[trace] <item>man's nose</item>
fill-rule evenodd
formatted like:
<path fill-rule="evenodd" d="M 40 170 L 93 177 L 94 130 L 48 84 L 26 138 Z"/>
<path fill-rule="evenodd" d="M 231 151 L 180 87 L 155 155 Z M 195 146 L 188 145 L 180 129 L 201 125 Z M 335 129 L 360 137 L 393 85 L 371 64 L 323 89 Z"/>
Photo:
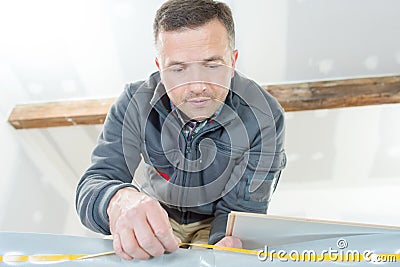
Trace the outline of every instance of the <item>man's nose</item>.
<path fill-rule="evenodd" d="M 207 91 L 207 87 L 208 88 L 206 84 L 201 82 L 194 82 L 189 85 L 189 89 L 192 94 L 199 95 Z"/>

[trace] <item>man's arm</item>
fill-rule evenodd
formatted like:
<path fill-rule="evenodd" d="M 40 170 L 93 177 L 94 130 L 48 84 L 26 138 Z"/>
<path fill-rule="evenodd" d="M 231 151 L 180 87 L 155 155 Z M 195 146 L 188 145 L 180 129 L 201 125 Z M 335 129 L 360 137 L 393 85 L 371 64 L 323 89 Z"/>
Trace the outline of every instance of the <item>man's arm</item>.
<path fill-rule="evenodd" d="M 131 183 L 133 178 L 129 169 L 125 162 L 122 143 L 122 133 L 125 114 L 131 99 L 131 93 L 128 85 L 124 91 L 110 110 L 108 114 L 96 146 L 92 153 L 91 160 L 92 164 L 84 174 L 78 184 L 76 194 L 76 208 L 82 222 L 85 226 L 94 231 L 106 234 L 110 234 L 108 215 L 106 209 L 111 198 L 119 189 L 127 187 L 135 188 Z M 130 159 L 133 166 L 137 167 L 140 161 L 140 137 L 138 134 L 138 143 L 134 145 L 138 152 L 136 158 Z"/>
<path fill-rule="evenodd" d="M 76 208 L 84 225 L 93 230 L 105 234 L 113 234 L 113 245 L 117 255 L 125 259 L 147 259 L 152 256 L 158 256 L 166 252 L 172 252 L 178 249 L 178 240 L 173 234 L 166 211 L 162 208 L 158 201 L 141 192 L 131 184 L 133 178 L 132 174 L 136 169 L 140 161 L 141 142 L 140 131 L 140 118 L 138 108 L 132 96 L 134 89 L 140 85 L 134 84 L 127 87 L 125 91 L 112 107 L 108 115 L 97 145 L 92 154 L 92 165 L 85 173 L 78 185 L 76 197 Z M 129 153 L 124 153 L 124 148 L 129 150 Z M 129 169 L 125 161 L 129 161 Z"/>

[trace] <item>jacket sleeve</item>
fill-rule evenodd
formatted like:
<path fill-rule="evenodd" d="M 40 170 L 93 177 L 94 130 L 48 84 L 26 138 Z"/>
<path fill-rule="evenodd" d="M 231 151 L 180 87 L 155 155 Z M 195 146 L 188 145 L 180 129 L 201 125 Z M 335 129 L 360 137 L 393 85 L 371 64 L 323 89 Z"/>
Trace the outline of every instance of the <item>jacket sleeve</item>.
<path fill-rule="evenodd" d="M 92 153 L 91 159 L 92 163 L 88 170 L 84 173 L 77 186 L 75 204 L 82 223 L 91 230 L 105 234 L 110 234 L 108 215 L 106 211 L 110 200 L 115 193 L 120 189 L 126 187 L 136 187 L 131 184 L 133 177 L 133 173 L 129 171 L 123 151 L 122 137 L 125 115 L 129 106 L 129 112 L 138 112 L 132 100 L 132 89 L 135 85 L 128 85 L 108 113 L 103 129 L 100 135 L 96 146 Z M 141 160 L 140 155 L 140 130 L 138 122 L 131 124 L 129 131 L 137 138 L 131 138 L 130 148 L 137 149 L 137 153 L 130 153 L 130 164 L 131 170 L 136 169 Z M 132 118 L 137 118 L 140 116 L 129 116 Z"/>
<path fill-rule="evenodd" d="M 286 164 L 286 156 L 284 150 L 284 136 L 285 132 L 283 110 L 280 108 L 278 114 L 274 116 L 270 125 L 260 129 L 260 133 L 249 149 L 235 166 L 230 179 L 237 181 L 236 185 L 224 196 L 216 204 L 215 218 L 211 224 L 211 229 L 209 239 L 209 244 L 215 244 L 225 236 L 226 226 L 228 215 L 231 211 L 258 213 L 266 214 L 269 202 L 279 180 L 282 171 Z M 267 147 L 269 149 L 262 149 L 261 146 Z"/>

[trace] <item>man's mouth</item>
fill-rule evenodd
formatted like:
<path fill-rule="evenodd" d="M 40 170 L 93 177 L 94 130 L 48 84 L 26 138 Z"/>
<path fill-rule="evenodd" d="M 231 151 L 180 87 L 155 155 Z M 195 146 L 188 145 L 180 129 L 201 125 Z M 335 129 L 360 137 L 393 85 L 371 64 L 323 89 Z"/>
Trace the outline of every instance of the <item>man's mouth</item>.
<path fill-rule="evenodd" d="M 194 106 L 199 107 L 203 107 L 207 105 L 212 99 L 209 97 L 197 97 L 199 98 L 194 98 L 187 100 L 187 104 L 188 103 Z"/>

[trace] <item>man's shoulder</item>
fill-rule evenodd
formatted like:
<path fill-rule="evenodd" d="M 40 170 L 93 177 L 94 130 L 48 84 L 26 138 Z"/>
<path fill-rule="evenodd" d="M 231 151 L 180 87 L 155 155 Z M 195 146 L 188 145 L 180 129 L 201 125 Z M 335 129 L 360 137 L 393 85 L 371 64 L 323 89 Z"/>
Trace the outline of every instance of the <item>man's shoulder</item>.
<path fill-rule="evenodd" d="M 233 90 L 234 94 L 238 99 L 238 108 L 242 110 L 245 109 L 250 109 L 254 112 L 260 113 L 274 118 L 283 114 L 284 112 L 282 107 L 275 97 L 273 96 L 261 86 L 253 80 L 248 78 L 241 74 L 235 73 Z"/>
<path fill-rule="evenodd" d="M 150 75 L 148 79 L 134 82 L 126 84 L 124 89 L 112 107 L 110 111 L 111 113 L 115 113 L 118 117 L 123 118 L 128 114 L 134 114 L 149 109 L 150 104 L 150 100 L 152 99 L 156 87 L 159 82 L 159 73 L 157 72 Z"/>
<path fill-rule="evenodd" d="M 138 97 L 141 98 L 151 98 L 153 96 L 155 89 L 160 81 L 160 77 L 159 72 L 155 72 L 150 75 L 146 80 L 142 80 L 134 82 L 128 83 L 125 86 L 124 94 L 130 99 Z"/>

